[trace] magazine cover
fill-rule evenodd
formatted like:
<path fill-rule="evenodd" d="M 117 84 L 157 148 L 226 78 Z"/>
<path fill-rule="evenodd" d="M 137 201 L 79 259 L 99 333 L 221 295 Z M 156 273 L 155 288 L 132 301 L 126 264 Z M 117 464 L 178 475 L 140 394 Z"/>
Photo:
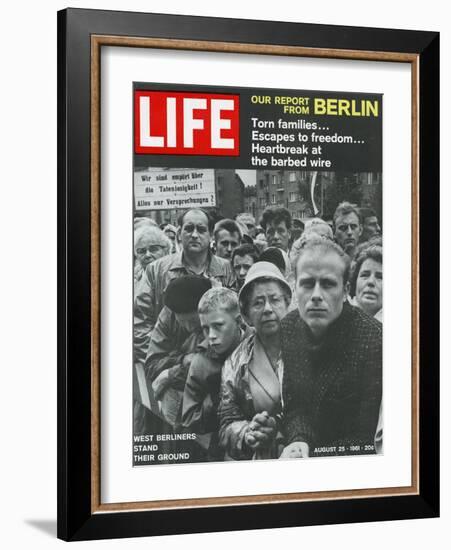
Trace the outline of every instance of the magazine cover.
<path fill-rule="evenodd" d="M 134 114 L 133 167 L 134 217 L 130 272 L 134 287 L 133 366 L 133 423 L 132 460 L 134 466 L 245 460 L 309 459 L 383 453 L 382 378 L 383 265 L 382 226 L 382 96 L 341 91 L 240 88 L 146 83 L 134 83 L 132 110 Z"/>

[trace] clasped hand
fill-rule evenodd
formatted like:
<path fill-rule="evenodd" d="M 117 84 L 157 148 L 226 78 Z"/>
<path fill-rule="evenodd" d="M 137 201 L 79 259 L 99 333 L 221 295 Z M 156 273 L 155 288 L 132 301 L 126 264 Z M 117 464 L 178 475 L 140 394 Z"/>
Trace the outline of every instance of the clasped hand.
<path fill-rule="evenodd" d="M 250 422 L 244 437 L 246 445 L 253 450 L 266 446 L 271 443 L 276 433 L 277 427 L 275 418 L 271 417 L 267 411 L 265 411 L 256 414 Z"/>

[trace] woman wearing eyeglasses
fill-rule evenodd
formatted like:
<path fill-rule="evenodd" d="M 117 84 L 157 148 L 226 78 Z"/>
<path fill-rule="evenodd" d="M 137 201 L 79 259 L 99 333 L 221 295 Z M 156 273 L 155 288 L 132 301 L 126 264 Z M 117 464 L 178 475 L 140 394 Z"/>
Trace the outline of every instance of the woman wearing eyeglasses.
<path fill-rule="evenodd" d="M 135 266 L 134 271 L 134 277 L 135 283 L 139 281 L 148 265 L 158 259 L 170 253 L 171 247 L 171 241 L 158 226 L 143 225 L 135 230 L 134 237 Z"/>
<path fill-rule="evenodd" d="M 255 329 L 254 333 L 243 341 L 226 361 L 222 370 L 221 398 L 218 412 L 220 425 L 219 440 L 228 457 L 236 460 L 255 458 L 277 458 L 283 446 L 278 426 L 282 409 L 281 396 L 281 387 L 283 372 L 280 345 L 280 323 L 288 311 L 288 307 L 291 301 L 291 289 L 276 266 L 270 262 L 256 262 L 250 269 L 239 295 L 241 312 L 247 323 Z"/>

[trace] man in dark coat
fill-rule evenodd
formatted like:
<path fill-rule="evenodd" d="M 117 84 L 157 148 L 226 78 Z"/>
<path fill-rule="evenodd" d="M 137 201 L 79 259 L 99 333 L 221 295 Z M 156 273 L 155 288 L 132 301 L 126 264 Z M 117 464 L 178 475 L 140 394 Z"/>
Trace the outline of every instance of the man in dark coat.
<path fill-rule="evenodd" d="M 151 339 L 145 367 L 149 391 L 149 398 L 153 414 L 147 413 L 144 420 L 145 434 L 166 434 L 179 433 L 181 429 L 182 400 L 186 379 L 192 359 L 201 348 L 203 336 L 197 308 L 202 295 L 211 288 L 211 282 L 208 278 L 192 275 L 184 275 L 169 282 L 164 294 L 164 306 L 159 315 Z M 159 454 L 168 454 L 180 452 L 192 452 L 193 446 L 189 440 L 173 441 L 169 440 L 159 444 Z M 154 463 L 167 462 L 165 458 Z"/>
<path fill-rule="evenodd" d="M 359 454 L 374 453 L 374 442 L 382 396 L 382 324 L 347 303 L 347 284 L 349 272 L 349 257 L 334 243 L 320 237 L 311 237 L 301 251 L 296 264 L 296 290 L 299 309 L 288 314 L 282 322 L 282 355 L 284 363 L 283 392 L 285 419 L 285 435 L 288 443 L 280 458 Z"/>

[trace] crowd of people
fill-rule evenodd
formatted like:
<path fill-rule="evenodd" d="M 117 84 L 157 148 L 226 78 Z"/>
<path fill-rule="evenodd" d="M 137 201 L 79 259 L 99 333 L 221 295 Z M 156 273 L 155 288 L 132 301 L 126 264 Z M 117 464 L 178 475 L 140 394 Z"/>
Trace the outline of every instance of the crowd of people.
<path fill-rule="evenodd" d="M 160 226 L 147 217 L 135 218 L 134 243 L 134 367 L 143 373 L 149 395 L 146 403 L 134 392 L 134 435 L 166 434 L 163 455 L 177 461 L 177 456 L 187 456 L 189 461 L 248 460 L 377 453 L 382 451 L 382 237 L 378 218 L 374 210 L 343 202 L 337 206 L 331 224 L 320 218 L 295 221 L 284 207 L 267 207 L 258 223 L 249 212 L 214 222 L 208 212 L 195 208 L 181 214 L 177 227 L 169 224 Z"/>

